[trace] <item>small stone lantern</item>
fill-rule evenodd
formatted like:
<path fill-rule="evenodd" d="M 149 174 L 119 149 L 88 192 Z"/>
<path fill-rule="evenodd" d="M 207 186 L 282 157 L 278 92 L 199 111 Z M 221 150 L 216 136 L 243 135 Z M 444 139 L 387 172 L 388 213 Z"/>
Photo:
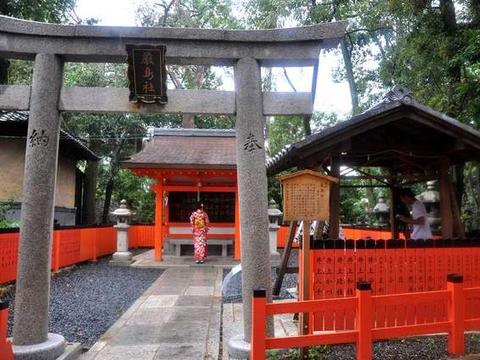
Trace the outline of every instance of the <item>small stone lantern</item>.
<path fill-rule="evenodd" d="M 269 201 L 268 213 L 269 221 L 269 234 L 270 256 L 271 266 L 278 266 L 280 263 L 280 255 L 277 249 L 277 235 L 280 228 L 279 221 L 283 214 L 278 208 L 278 206 L 273 199 Z"/>
<path fill-rule="evenodd" d="M 127 266 L 132 263 L 132 254 L 129 250 L 129 246 L 128 231 L 130 227 L 130 220 L 134 213 L 130 211 L 127 207 L 127 201 L 123 199 L 120 203 L 120 207 L 111 213 L 111 214 L 115 216 L 117 221 L 117 225 L 113 226 L 117 229 L 117 251 L 113 254 L 112 259 L 110 262 L 111 265 Z"/>
<path fill-rule="evenodd" d="M 380 196 L 377 203 L 373 209 L 373 212 L 380 227 L 385 227 L 389 226 L 389 217 L 390 215 L 389 206 L 387 205 L 383 196 Z"/>
<path fill-rule="evenodd" d="M 436 189 L 437 182 L 434 180 L 427 182 L 427 190 L 423 192 L 417 197 L 425 206 L 426 210 L 428 214 L 428 219 L 430 226 L 434 229 L 439 229 L 441 224 L 440 211 L 440 197 L 439 193 Z"/>

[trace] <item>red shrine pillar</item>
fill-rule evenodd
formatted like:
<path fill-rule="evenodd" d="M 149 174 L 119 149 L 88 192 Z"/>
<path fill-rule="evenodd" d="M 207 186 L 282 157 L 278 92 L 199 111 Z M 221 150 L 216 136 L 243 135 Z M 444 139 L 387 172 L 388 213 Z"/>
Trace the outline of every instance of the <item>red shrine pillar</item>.
<path fill-rule="evenodd" d="M 239 207 L 238 190 L 238 186 L 235 192 L 235 215 L 234 234 L 235 232 L 234 239 L 234 259 L 236 260 L 240 260 L 241 255 L 241 246 L 240 225 L 240 214 Z"/>
<path fill-rule="evenodd" d="M 156 189 L 155 208 L 155 216 L 154 239 L 154 257 L 155 261 L 162 261 L 163 235 L 163 207 L 164 203 L 163 198 L 163 177 L 160 175 L 157 179 Z"/>

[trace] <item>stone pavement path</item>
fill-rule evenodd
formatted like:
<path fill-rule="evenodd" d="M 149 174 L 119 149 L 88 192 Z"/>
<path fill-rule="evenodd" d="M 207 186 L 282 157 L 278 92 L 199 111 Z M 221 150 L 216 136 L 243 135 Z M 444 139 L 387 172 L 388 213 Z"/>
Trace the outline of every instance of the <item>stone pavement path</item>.
<path fill-rule="evenodd" d="M 180 359 L 185 360 L 196 359 L 217 360 L 219 356 L 219 346 L 221 315 L 221 287 L 223 275 L 221 268 L 194 266 L 191 267 L 171 268 L 166 270 L 152 285 L 131 307 L 99 340 L 91 349 L 80 357 L 81 360 L 128 360 L 132 359 L 141 360 Z"/>

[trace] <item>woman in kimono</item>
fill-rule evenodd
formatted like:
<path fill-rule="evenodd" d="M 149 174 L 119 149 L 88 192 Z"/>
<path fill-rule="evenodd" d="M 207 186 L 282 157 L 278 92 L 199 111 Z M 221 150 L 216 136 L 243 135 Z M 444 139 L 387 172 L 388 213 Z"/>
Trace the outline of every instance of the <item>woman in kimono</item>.
<path fill-rule="evenodd" d="M 192 213 L 190 217 L 190 221 L 192 226 L 193 239 L 194 245 L 194 259 L 197 264 L 202 264 L 206 258 L 207 254 L 207 237 L 209 221 L 208 215 L 203 209 L 203 204 L 199 203 L 197 206 L 197 210 Z"/>

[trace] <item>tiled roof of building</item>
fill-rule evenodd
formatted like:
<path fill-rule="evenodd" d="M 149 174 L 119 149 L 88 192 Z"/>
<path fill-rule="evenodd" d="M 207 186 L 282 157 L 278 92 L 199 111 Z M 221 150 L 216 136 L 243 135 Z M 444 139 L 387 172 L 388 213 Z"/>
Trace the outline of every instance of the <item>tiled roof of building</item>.
<path fill-rule="evenodd" d="M 142 151 L 134 155 L 129 159 L 123 162 L 123 165 L 128 168 L 184 168 L 188 167 L 193 168 L 232 168 L 236 167 L 235 135 L 235 130 L 199 129 L 155 129 L 153 132 L 153 137 L 147 141 Z"/>
<path fill-rule="evenodd" d="M 13 111 L 15 112 L 0 111 L 0 135 L 4 134 L 7 135 L 19 136 L 23 137 L 26 136 L 29 116 L 29 113 L 25 111 Z M 82 141 L 70 133 L 64 130 L 61 130 L 60 137 L 60 151 L 69 157 L 79 160 L 89 160 L 96 161 L 99 159 L 97 155 L 92 152 Z"/>
<path fill-rule="evenodd" d="M 334 126 L 312 135 L 298 142 L 288 145 L 276 155 L 267 161 L 267 174 L 272 175 L 299 165 L 299 158 L 304 160 L 307 155 L 312 158 L 323 159 L 326 155 L 337 152 L 344 162 L 350 157 L 350 162 L 365 162 L 364 156 L 368 158 L 369 154 L 390 152 L 395 137 L 404 134 L 401 145 L 409 147 L 406 154 L 413 151 L 415 147 L 429 146 L 432 152 L 436 151 L 434 146 L 438 147 L 437 151 L 448 142 L 460 141 L 465 148 L 452 149 L 444 155 L 450 157 L 452 162 L 460 162 L 480 159 L 480 132 L 475 129 L 429 107 L 416 101 L 410 91 L 402 86 L 396 86 L 386 94 L 382 101 L 366 111 Z M 379 141 L 368 140 L 367 136 L 375 133 L 375 129 L 383 128 L 388 130 Z M 369 150 L 364 146 L 355 145 L 354 140 L 363 138 L 363 142 L 369 142 Z M 350 143 L 350 151 L 341 150 L 343 144 Z M 385 158 L 385 162 L 391 162 L 393 158 Z M 383 166 L 378 161 L 375 166 Z M 435 155 L 441 155 L 438 151 Z"/>

